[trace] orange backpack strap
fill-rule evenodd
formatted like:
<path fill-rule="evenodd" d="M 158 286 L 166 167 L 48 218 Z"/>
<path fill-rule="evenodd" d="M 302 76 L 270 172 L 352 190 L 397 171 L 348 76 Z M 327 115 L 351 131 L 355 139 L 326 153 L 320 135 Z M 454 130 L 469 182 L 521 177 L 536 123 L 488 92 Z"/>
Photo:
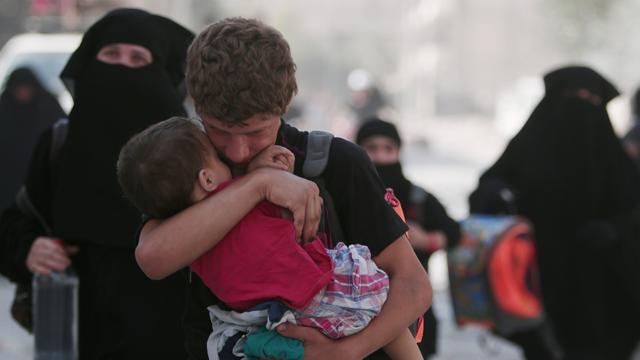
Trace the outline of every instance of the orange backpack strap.
<path fill-rule="evenodd" d="M 392 188 L 387 188 L 385 194 L 385 200 L 394 210 L 399 217 L 406 223 L 406 221 L 402 207 L 400 202 L 395 195 Z M 410 326 L 410 329 L 414 335 L 416 343 L 421 343 L 424 335 L 424 318 L 422 314 L 417 320 L 417 321 Z M 404 234 L 409 238 L 409 234 L 408 232 Z"/>
<path fill-rule="evenodd" d="M 421 343 L 423 339 L 424 333 L 424 316 L 420 316 L 418 319 L 417 324 L 417 328 L 415 336 L 416 343 Z"/>

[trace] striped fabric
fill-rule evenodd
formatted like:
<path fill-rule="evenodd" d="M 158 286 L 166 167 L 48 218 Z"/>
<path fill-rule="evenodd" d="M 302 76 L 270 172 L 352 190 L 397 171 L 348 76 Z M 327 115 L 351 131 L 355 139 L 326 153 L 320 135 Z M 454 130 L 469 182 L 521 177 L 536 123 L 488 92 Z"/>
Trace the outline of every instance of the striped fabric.
<path fill-rule="evenodd" d="M 323 333 L 332 338 L 339 338 L 353 334 L 365 328 L 368 324 L 380 311 L 389 291 L 389 279 L 386 273 L 377 267 L 371 258 L 370 250 L 364 245 L 347 245 L 340 243 L 333 249 L 328 249 L 327 252 L 334 265 L 334 276 L 325 289 L 317 294 L 308 306 L 301 310 L 295 312 L 296 321 L 301 325 L 319 328 Z"/>

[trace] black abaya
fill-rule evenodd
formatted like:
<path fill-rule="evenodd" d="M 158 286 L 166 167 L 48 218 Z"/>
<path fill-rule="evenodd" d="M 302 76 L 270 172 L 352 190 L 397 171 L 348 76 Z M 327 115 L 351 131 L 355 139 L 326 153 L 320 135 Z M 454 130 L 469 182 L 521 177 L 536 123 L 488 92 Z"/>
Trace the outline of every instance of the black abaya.
<path fill-rule="evenodd" d="M 81 44 L 71 57 L 61 76 L 74 97 L 74 107 L 69 116 L 68 135 L 53 169 L 49 165 L 50 131 L 41 138 L 26 183 L 30 198 L 52 227 L 54 235 L 79 246 L 79 252 L 71 259 L 79 278 L 79 359 L 185 359 L 184 338 L 180 323 L 185 301 L 186 281 L 180 273 L 161 281 L 149 280 L 136 264 L 134 253 L 136 232 L 141 217 L 124 198 L 116 180 L 116 161 L 120 148 L 129 138 L 149 125 L 172 116 L 184 114 L 180 92 L 187 48 L 193 36 L 191 32 L 168 19 L 139 10 L 123 9 L 113 11 L 94 24 L 84 36 Z M 0 239 L 16 256 L 11 261 L 16 267 L 23 266 L 29 248 L 36 237 L 45 234 L 38 224 L 26 221 L 14 206 L 5 212 L 0 220 Z M 100 47 L 111 43 L 127 43 L 143 46 L 153 54 L 152 64 L 137 68 L 106 64 L 95 59 Z M 24 269 L 1 269 L 17 279 L 23 276 Z"/>
<path fill-rule="evenodd" d="M 568 358 L 590 355 L 595 359 L 624 359 L 625 355 L 614 357 L 614 352 L 629 352 L 629 344 L 638 340 L 638 326 L 623 312 L 632 310 L 634 306 L 623 290 L 625 286 L 617 281 L 612 269 L 621 253 L 616 250 L 623 242 L 639 240 L 623 237 L 614 226 L 640 204 L 640 179 L 631 161 L 622 148 L 613 130 L 606 111 L 606 103 L 618 94 L 615 88 L 597 73 L 585 67 L 570 67 L 554 71 L 545 77 L 547 93 L 522 129 L 511 141 L 498 161 L 480 177 L 480 187 L 490 181 L 502 181 L 517 193 L 516 204 L 518 213 L 530 219 L 534 225 L 544 302 L 556 334 Z"/>

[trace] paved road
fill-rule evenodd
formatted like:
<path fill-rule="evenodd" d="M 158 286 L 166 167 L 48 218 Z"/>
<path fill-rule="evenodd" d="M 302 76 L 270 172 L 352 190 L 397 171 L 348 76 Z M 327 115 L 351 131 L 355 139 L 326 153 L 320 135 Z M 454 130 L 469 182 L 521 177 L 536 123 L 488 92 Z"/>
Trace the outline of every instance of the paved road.
<path fill-rule="evenodd" d="M 13 296 L 14 286 L 4 279 L 0 277 L 0 359 L 5 360 L 27 360 L 33 358 L 32 353 L 33 341 L 30 335 L 16 324 L 10 316 L 9 310 Z"/>

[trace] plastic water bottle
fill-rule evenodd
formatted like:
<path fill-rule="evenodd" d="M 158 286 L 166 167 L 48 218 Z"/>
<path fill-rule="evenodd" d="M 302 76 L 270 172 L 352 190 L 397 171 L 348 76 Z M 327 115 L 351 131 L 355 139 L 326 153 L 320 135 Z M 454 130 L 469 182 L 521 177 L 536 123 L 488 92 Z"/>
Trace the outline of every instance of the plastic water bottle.
<path fill-rule="evenodd" d="M 36 274 L 33 278 L 33 313 L 35 348 L 35 360 L 77 360 L 77 299 L 78 279 L 71 267 L 62 272 L 55 272 L 48 275 Z"/>

